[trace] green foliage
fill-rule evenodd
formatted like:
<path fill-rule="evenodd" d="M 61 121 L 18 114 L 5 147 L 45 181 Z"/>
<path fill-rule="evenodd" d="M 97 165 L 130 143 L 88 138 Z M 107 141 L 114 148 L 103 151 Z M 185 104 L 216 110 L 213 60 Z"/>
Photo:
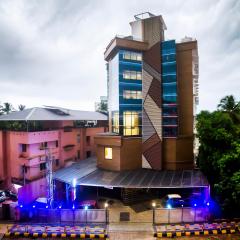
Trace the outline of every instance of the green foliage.
<path fill-rule="evenodd" d="M 221 206 L 226 216 L 233 216 L 237 214 L 236 209 L 240 209 L 240 131 L 240 124 L 237 120 L 239 116 L 239 103 L 233 102 L 231 97 L 226 97 L 221 100 L 221 106 L 218 110 L 213 112 L 203 111 L 197 116 L 197 129 L 199 141 L 200 143 L 198 159 L 198 165 L 207 177 L 212 187 L 212 194 Z M 231 103 L 225 101 L 230 98 Z M 222 104 L 225 103 L 225 106 Z"/>
<path fill-rule="evenodd" d="M 107 113 L 108 109 L 108 104 L 106 102 L 102 101 L 101 101 L 97 110 L 98 112 Z"/>

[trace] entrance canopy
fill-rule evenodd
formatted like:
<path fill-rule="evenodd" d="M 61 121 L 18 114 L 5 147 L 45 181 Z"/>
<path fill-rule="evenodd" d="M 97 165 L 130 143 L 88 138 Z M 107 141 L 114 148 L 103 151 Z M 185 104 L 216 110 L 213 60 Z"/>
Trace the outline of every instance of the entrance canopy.
<path fill-rule="evenodd" d="M 96 168 L 96 158 L 88 158 L 90 159 L 83 160 L 78 163 L 76 163 L 69 167 L 59 170 L 54 173 L 54 179 L 71 184 L 74 181 L 76 181 L 77 185 L 90 186 L 96 186 L 110 188 L 118 187 L 125 188 L 197 188 L 208 187 L 209 185 L 207 180 L 200 170 L 191 170 L 169 171 L 160 171 L 148 169 L 129 170 L 120 172 L 110 171 L 99 169 Z"/>

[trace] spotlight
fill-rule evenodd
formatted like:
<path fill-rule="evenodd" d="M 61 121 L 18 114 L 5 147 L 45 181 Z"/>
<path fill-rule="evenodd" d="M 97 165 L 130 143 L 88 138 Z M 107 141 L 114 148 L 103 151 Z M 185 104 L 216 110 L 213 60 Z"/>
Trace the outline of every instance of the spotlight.
<path fill-rule="evenodd" d="M 88 210 L 88 206 L 86 204 L 84 207 L 84 210 Z"/>
<path fill-rule="evenodd" d="M 152 202 L 152 207 L 155 208 L 156 206 L 156 202 Z"/>
<path fill-rule="evenodd" d="M 195 207 L 198 205 L 195 203 L 194 206 Z"/>
<path fill-rule="evenodd" d="M 171 204 L 167 204 L 167 208 L 170 209 L 172 208 Z"/>
<path fill-rule="evenodd" d="M 211 205 L 209 204 L 211 203 L 207 202 L 207 206 Z"/>
<path fill-rule="evenodd" d="M 75 208 L 74 204 L 72 207 L 73 211 Z"/>
<path fill-rule="evenodd" d="M 182 207 L 184 207 L 183 203 L 181 206 Z"/>
<path fill-rule="evenodd" d="M 48 205 L 46 205 L 46 209 L 48 209 Z"/>
<path fill-rule="evenodd" d="M 109 204 L 106 202 L 105 201 L 104 207 L 107 208 L 108 208 Z"/>
<path fill-rule="evenodd" d="M 75 188 L 77 184 L 77 179 L 75 177 L 72 181 L 72 186 Z"/>
<path fill-rule="evenodd" d="M 35 208 L 37 206 L 33 205 L 32 207 Z"/>
<path fill-rule="evenodd" d="M 23 208 L 23 205 L 20 205 L 20 208 Z"/>
<path fill-rule="evenodd" d="M 61 209 L 62 207 L 60 204 L 58 208 Z"/>

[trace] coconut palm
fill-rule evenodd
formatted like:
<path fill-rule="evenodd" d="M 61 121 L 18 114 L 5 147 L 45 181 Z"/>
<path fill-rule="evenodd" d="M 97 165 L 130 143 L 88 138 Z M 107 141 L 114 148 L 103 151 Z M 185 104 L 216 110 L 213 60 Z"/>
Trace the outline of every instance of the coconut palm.
<path fill-rule="evenodd" d="M 19 105 L 18 106 L 19 111 L 23 111 L 26 107 L 27 106 L 21 104 Z"/>
<path fill-rule="evenodd" d="M 226 96 L 220 100 L 220 104 L 218 104 L 218 109 L 222 111 L 226 112 L 231 116 L 234 121 L 240 122 L 240 102 L 237 102 L 234 97 L 233 95 L 228 95 L 230 96 Z"/>
<path fill-rule="evenodd" d="M 14 109 L 11 103 L 5 102 L 4 104 L 3 102 L 2 111 L 4 114 L 8 114 L 14 110 Z"/>

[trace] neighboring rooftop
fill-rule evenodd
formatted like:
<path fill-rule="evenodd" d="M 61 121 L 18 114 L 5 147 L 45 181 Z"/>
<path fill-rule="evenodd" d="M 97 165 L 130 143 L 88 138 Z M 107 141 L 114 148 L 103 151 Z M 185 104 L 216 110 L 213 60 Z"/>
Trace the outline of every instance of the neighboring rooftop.
<path fill-rule="evenodd" d="M 0 116 L 0 121 L 54 121 L 75 120 L 86 120 L 90 121 L 103 120 L 107 120 L 107 116 L 101 113 L 92 111 L 86 111 L 74 110 L 57 107 L 35 107 L 33 108 L 25 109 L 21 111 L 12 112 L 8 114 Z"/>

